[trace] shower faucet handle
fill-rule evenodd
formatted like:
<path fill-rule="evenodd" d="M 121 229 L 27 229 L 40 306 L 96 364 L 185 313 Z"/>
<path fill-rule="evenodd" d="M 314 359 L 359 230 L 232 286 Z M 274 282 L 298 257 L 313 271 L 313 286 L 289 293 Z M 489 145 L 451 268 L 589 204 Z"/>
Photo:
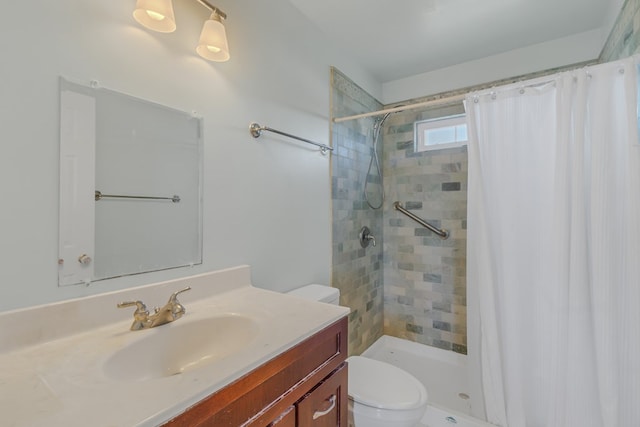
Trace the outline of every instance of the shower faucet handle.
<path fill-rule="evenodd" d="M 365 248 L 369 246 L 369 243 L 372 243 L 374 247 L 376 246 L 376 242 L 375 238 L 371 233 L 370 229 L 366 226 L 365 226 L 361 228 L 359 235 L 359 240 L 362 248 Z"/>

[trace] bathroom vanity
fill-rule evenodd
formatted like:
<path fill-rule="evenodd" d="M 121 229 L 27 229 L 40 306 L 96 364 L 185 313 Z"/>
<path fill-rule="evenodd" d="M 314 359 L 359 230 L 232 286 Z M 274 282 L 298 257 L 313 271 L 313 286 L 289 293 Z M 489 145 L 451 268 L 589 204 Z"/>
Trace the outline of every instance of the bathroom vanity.
<path fill-rule="evenodd" d="M 248 265 L 233 268 L 135 288 L 0 314 L 0 405 L 4 425 L 17 427 L 86 426 L 209 426 L 346 426 L 347 408 L 346 360 L 348 308 L 315 302 L 254 287 Z M 180 301 L 187 311 L 178 320 L 153 328 L 131 331 L 133 308 L 118 309 L 117 304 L 124 301 L 142 301 L 150 306 L 164 304 L 169 296 L 188 286 L 192 289 L 180 295 Z"/>
<path fill-rule="evenodd" d="M 206 398 L 169 422 L 164 426 L 180 427 L 211 426 L 274 426 L 283 427 L 306 426 L 347 427 L 347 369 L 345 362 L 347 350 L 347 318 L 342 319 L 256 369 L 228 386 Z"/>

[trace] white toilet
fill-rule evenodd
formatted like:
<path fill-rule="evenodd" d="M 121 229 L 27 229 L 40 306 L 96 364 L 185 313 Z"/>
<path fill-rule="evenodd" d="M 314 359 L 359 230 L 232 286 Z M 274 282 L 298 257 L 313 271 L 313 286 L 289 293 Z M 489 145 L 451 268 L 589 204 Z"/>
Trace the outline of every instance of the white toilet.
<path fill-rule="evenodd" d="M 427 409 L 427 392 L 423 384 L 410 374 L 403 370 L 387 363 L 360 356 L 352 356 L 347 359 L 348 365 L 348 380 L 349 410 L 352 414 L 355 427 L 414 427 L 421 419 Z M 308 299 L 337 305 L 339 301 L 339 289 L 321 285 L 313 284 L 292 290 L 289 294 Z"/>
<path fill-rule="evenodd" d="M 337 305 L 339 305 L 339 301 L 340 293 L 339 289 L 330 287 L 325 285 L 312 284 L 291 290 L 286 294 L 297 296 L 309 300 L 317 301 Z"/>

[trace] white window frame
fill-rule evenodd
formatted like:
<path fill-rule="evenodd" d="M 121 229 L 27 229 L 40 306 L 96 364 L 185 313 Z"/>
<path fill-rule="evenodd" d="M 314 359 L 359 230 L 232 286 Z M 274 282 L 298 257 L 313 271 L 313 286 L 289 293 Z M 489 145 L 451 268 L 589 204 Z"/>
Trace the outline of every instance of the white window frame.
<path fill-rule="evenodd" d="M 414 148 L 416 152 L 420 152 L 458 147 L 467 145 L 467 139 L 458 139 L 456 134 L 456 141 L 448 143 L 432 144 L 425 144 L 425 131 L 441 128 L 454 127 L 462 125 L 466 125 L 466 114 L 459 114 L 461 115 L 456 115 L 418 121 L 414 123 Z"/>

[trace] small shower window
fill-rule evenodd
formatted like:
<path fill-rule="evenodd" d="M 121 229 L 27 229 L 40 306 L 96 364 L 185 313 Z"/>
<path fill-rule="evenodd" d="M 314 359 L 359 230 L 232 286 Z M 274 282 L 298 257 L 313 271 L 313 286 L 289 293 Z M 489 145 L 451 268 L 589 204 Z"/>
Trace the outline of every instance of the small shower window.
<path fill-rule="evenodd" d="M 467 144 L 467 133 L 466 116 L 463 114 L 415 122 L 414 127 L 414 131 L 415 151 L 417 152 L 463 146 Z"/>

